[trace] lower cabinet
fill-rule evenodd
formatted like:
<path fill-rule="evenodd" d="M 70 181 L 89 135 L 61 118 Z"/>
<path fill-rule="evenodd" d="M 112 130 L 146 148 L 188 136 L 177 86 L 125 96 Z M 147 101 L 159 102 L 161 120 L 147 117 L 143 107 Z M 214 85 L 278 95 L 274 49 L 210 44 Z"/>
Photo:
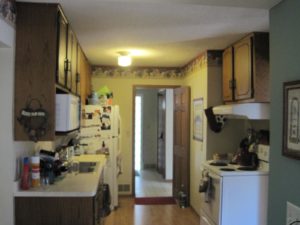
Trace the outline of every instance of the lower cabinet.
<path fill-rule="evenodd" d="M 99 191 L 94 197 L 15 197 L 15 225 L 53 225 L 57 224 L 62 225 L 99 225 L 103 223 L 100 217 L 101 204 L 102 198 Z"/>

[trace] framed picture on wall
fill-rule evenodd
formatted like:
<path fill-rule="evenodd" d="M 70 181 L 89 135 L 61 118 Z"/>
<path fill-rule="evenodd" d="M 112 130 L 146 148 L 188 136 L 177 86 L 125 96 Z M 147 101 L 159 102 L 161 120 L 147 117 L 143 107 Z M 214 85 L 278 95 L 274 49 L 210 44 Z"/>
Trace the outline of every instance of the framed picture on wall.
<path fill-rule="evenodd" d="M 194 140 L 203 141 L 203 98 L 198 98 L 193 100 L 193 138 Z"/>
<path fill-rule="evenodd" d="M 282 152 L 285 156 L 293 158 L 300 159 L 300 81 L 294 81 L 290 82 L 285 82 L 283 85 L 283 92 L 284 97 L 283 102 L 284 106 L 283 119 L 283 150 Z"/>

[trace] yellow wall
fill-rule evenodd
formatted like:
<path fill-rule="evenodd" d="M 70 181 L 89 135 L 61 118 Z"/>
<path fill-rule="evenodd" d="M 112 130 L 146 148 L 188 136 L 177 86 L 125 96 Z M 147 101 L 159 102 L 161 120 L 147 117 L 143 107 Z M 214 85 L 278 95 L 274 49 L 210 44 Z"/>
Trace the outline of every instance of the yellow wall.
<path fill-rule="evenodd" d="M 204 108 L 207 108 L 208 90 L 208 70 L 206 54 L 204 54 L 200 57 L 185 71 L 186 75 L 183 79 L 135 79 L 131 78 L 129 79 L 117 77 L 111 78 L 106 78 L 94 76 L 92 80 L 93 88 L 94 90 L 98 90 L 102 85 L 107 85 L 114 95 L 114 100 L 113 104 L 117 104 L 120 105 L 122 124 L 122 128 L 121 132 L 122 136 L 123 166 L 123 173 L 119 179 L 119 184 L 131 184 L 132 180 L 132 152 L 133 148 L 132 143 L 132 136 L 133 132 L 132 125 L 132 121 L 133 85 L 180 85 L 189 86 L 191 89 L 191 115 L 192 113 L 193 99 L 199 98 L 203 98 L 204 102 Z M 204 115 L 203 134 L 204 138 L 202 142 L 194 140 L 192 136 L 193 122 L 191 119 L 190 130 L 191 128 L 190 151 L 190 199 L 191 205 L 199 215 L 200 211 L 200 196 L 198 189 L 201 176 L 201 164 L 206 160 L 207 128 L 206 118 Z M 218 77 L 212 80 L 217 84 L 221 77 L 221 69 L 218 65 L 219 71 L 214 71 L 215 76 L 211 75 L 210 80 L 214 77 Z M 217 94 L 220 94 L 220 88 L 218 88 Z M 212 99 L 215 99 L 215 93 Z"/>
<path fill-rule="evenodd" d="M 206 146 L 206 138 L 204 138 L 202 142 L 193 139 L 193 123 L 192 119 L 191 119 L 190 134 L 190 178 L 190 201 L 191 205 L 199 215 L 200 213 L 200 195 L 198 191 L 199 184 L 201 176 L 201 168 L 200 170 L 201 162 L 205 161 L 206 155 L 206 150 L 205 152 Z M 206 108 L 207 104 L 207 64 L 201 64 L 190 74 L 185 78 L 185 85 L 191 87 L 191 118 L 193 117 L 193 100 L 199 98 L 203 98 L 203 107 Z M 203 137 L 206 137 L 207 132 L 205 128 L 206 126 L 206 120 L 204 116 L 203 133 Z"/>
<path fill-rule="evenodd" d="M 120 106 L 121 124 L 121 146 L 123 163 L 122 164 L 122 173 L 119 177 L 119 184 L 131 184 L 132 180 L 132 152 L 133 148 L 132 144 L 133 126 L 132 114 L 133 106 L 133 86 L 136 85 L 175 85 L 173 86 L 183 85 L 183 80 L 179 79 L 137 79 L 129 78 L 131 79 L 123 78 L 104 78 L 93 76 L 92 79 L 93 90 L 98 90 L 101 86 L 105 85 L 112 91 L 114 96 L 113 100 L 113 104 L 116 104 Z"/>
<path fill-rule="evenodd" d="M 92 81 L 93 89 L 97 90 L 102 86 L 107 85 L 114 95 L 113 104 L 118 104 L 120 107 L 122 122 L 121 135 L 122 133 L 121 143 L 123 155 L 123 173 L 119 178 L 119 184 L 132 184 L 132 152 L 133 148 L 132 144 L 133 126 L 132 121 L 133 85 L 166 85 L 189 86 L 191 89 L 191 118 L 193 118 L 193 100 L 199 98 L 203 98 L 203 105 L 204 109 L 210 106 L 222 104 L 221 93 L 222 89 L 221 84 L 221 63 L 212 56 L 214 52 L 210 54 L 203 54 L 187 66 L 184 70 L 185 77 L 178 79 L 157 79 L 143 78 L 145 79 L 128 78 L 117 76 L 113 76 L 108 78 L 104 76 L 93 76 Z M 191 128 L 190 149 L 190 203 L 197 213 L 200 214 L 200 196 L 198 189 L 201 177 L 201 166 L 204 161 L 211 158 L 213 153 L 220 152 L 234 152 L 240 141 L 245 134 L 245 121 L 228 121 L 224 128 L 224 132 L 218 133 L 213 133 L 208 127 L 205 115 L 203 115 L 203 141 L 197 141 L 193 139 L 193 122 L 191 119 L 190 130 Z"/>

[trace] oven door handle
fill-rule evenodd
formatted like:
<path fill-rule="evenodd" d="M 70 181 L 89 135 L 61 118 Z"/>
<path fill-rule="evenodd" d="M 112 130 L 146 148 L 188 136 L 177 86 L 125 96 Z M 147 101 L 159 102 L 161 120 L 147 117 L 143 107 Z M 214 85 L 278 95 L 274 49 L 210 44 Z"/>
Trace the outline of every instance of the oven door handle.
<path fill-rule="evenodd" d="M 208 176 L 212 178 L 220 181 L 221 179 L 221 177 L 211 173 L 209 173 Z"/>

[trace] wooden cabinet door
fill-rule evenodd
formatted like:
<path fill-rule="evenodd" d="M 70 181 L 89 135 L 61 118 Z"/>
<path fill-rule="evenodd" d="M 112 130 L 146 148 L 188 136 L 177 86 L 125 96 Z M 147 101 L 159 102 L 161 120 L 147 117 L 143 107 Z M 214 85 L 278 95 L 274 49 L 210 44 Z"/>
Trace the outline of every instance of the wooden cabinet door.
<path fill-rule="evenodd" d="M 63 86 L 67 85 L 66 84 L 66 74 L 67 46 L 67 22 L 63 15 L 60 12 L 58 15 L 59 36 L 58 43 L 59 48 L 58 49 L 58 64 L 57 79 L 57 83 Z"/>
<path fill-rule="evenodd" d="M 71 52 L 71 56 L 70 60 L 71 64 L 71 91 L 74 93 L 76 93 L 77 81 L 77 41 L 75 36 L 73 32 L 72 33 L 72 37 L 71 44 L 72 42 Z"/>
<path fill-rule="evenodd" d="M 158 137 L 157 144 L 158 142 L 157 155 L 157 170 L 165 179 L 166 174 L 165 170 L 166 166 L 166 161 L 165 163 L 166 157 L 166 147 L 165 142 L 166 122 L 166 112 L 165 108 L 166 104 L 166 90 L 165 90 L 158 93 Z"/>
<path fill-rule="evenodd" d="M 189 160 L 190 154 L 190 95 L 190 87 L 182 87 L 174 89 L 174 133 L 173 140 L 174 144 L 173 157 L 173 196 L 177 199 L 179 191 L 184 191 L 187 195 L 187 201 L 189 205 L 189 200 L 190 166 Z"/>
<path fill-rule="evenodd" d="M 88 61 L 80 47 L 79 49 L 79 53 L 77 54 L 81 55 L 79 57 L 79 66 L 80 82 L 80 89 L 81 101 L 84 105 L 85 104 L 87 96 L 90 94 L 91 78 L 91 68 Z"/>
<path fill-rule="evenodd" d="M 252 41 L 251 37 L 247 37 L 236 44 L 234 46 L 234 73 L 236 82 L 235 93 L 235 100 L 240 100 L 247 99 L 251 98 L 253 94 L 252 75 Z"/>
<path fill-rule="evenodd" d="M 223 97 L 223 101 L 233 101 L 234 82 L 233 71 L 233 51 L 232 47 L 228 47 L 230 48 L 225 49 L 223 53 L 223 58 L 222 77 Z"/>
<path fill-rule="evenodd" d="M 94 197 L 15 197 L 15 225 L 84 225 L 95 225 L 94 210 Z"/>
<path fill-rule="evenodd" d="M 80 50 L 80 46 L 77 42 L 77 55 L 76 62 L 77 60 L 76 66 L 77 64 L 76 73 L 76 94 L 81 95 L 81 64 L 80 60 L 81 62 L 81 57 L 82 57 L 80 53 L 81 49 Z"/>
<path fill-rule="evenodd" d="M 71 60 L 72 58 L 72 54 L 73 36 L 74 36 L 72 30 L 70 29 L 68 29 L 67 46 L 67 60 L 66 77 L 66 88 L 70 90 L 72 89 L 72 64 Z"/>

